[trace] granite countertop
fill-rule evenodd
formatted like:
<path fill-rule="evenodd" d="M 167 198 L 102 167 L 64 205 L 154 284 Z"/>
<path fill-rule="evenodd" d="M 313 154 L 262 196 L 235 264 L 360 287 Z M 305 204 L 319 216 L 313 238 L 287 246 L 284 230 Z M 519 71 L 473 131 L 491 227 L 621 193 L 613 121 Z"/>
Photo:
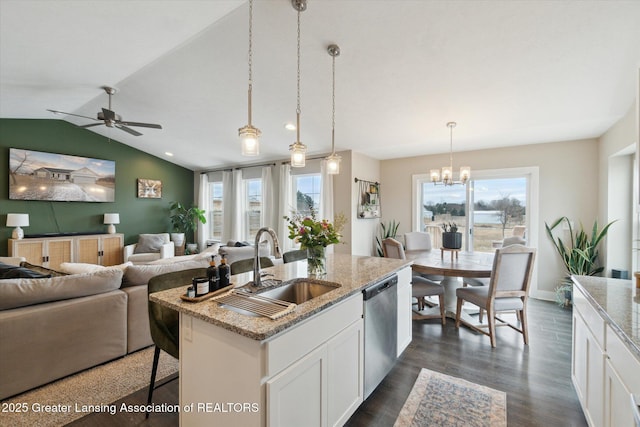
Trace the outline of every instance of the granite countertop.
<path fill-rule="evenodd" d="M 327 256 L 327 274 L 322 280 L 339 283 L 341 287 L 298 305 L 293 312 L 275 320 L 264 317 L 255 317 L 244 315 L 228 309 L 221 308 L 217 302 L 209 300 L 196 303 L 187 302 L 180 299 L 180 295 L 185 295 L 188 285 L 151 294 L 149 299 L 160 304 L 255 340 L 264 340 L 294 325 L 326 308 L 359 292 L 373 283 L 411 265 L 411 261 L 387 258 L 356 256 L 341 254 L 332 254 Z M 273 274 L 275 279 L 286 280 L 307 277 L 307 263 L 302 261 L 266 267 L 263 271 Z M 242 286 L 253 279 L 253 272 L 231 276 L 231 282 L 237 286 Z"/>
<path fill-rule="evenodd" d="M 636 357 L 640 359 L 640 290 L 633 285 L 631 280 L 626 280 L 587 276 L 572 276 L 573 282 L 585 293 L 586 297 L 603 318 L 627 345 L 629 349 L 635 353 Z"/>

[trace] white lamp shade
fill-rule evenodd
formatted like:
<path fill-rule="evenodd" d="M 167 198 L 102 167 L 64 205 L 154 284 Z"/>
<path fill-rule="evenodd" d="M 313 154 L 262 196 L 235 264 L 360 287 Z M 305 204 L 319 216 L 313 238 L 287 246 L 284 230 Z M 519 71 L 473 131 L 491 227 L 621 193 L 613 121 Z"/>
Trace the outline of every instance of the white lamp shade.
<path fill-rule="evenodd" d="M 10 213 L 8 214 L 7 215 L 7 221 L 6 226 L 9 227 L 23 227 L 29 226 L 29 214 L 14 214 Z"/>
<path fill-rule="evenodd" d="M 104 216 L 104 224 L 119 224 L 120 220 L 119 219 L 119 213 L 105 213 Z"/>

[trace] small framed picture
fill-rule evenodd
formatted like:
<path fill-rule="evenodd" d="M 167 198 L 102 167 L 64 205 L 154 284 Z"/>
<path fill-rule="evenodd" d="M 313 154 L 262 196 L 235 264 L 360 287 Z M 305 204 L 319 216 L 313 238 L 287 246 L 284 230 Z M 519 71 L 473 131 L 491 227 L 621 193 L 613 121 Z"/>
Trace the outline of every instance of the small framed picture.
<path fill-rule="evenodd" d="M 145 179 L 137 178 L 137 198 L 162 198 L 162 182 L 159 180 Z"/>

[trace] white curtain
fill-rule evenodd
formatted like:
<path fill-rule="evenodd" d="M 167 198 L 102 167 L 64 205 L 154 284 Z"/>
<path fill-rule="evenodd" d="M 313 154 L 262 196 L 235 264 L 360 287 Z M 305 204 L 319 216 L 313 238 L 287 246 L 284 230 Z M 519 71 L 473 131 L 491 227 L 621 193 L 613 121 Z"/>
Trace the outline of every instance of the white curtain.
<path fill-rule="evenodd" d="M 232 190 L 233 196 L 231 226 L 231 239 L 240 241 L 243 240 L 246 211 L 245 203 L 243 195 L 244 195 L 242 169 L 235 169 L 233 172 L 233 179 Z"/>
<path fill-rule="evenodd" d="M 261 226 L 266 227 L 277 228 L 277 225 L 275 221 L 276 209 L 274 202 L 274 190 L 272 172 L 272 166 L 262 167 L 262 197 L 261 220 Z"/>
<path fill-rule="evenodd" d="M 202 251 L 206 246 L 206 241 L 209 236 L 209 220 L 210 216 L 209 213 L 211 207 L 209 201 L 209 183 L 207 174 L 200 174 L 198 204 L 198 208 L 205 210 L 205 218 L 207 218 L 207 223 L 205 224 L 198 223 L 197 234 L 197 240 L 199 248 Z"/>
<path fill-rule="evenodd" d="M 334 217 L 333 192 L 333 175 L 329 174 L 326 161 L 321 161 L 321 207 L 320 218 L 328 220 L 329 222 L 333 222 Z M 327 246 L 327 253 L 333 253 L 333 245 Z"/>
<path fill-rule="evenodd" d="M 222 171 L 223 193 L 223 226 L 222 230 L 221 243 L 224 244 L 232 238 L 232 226 L 234 214 L 233 208 L 234 198 L 233 175 L 232 171 Z"/>
<path fill-rule="evenodd" d="M 278 215 L 278 226 L 277 233 L 281 249 L 283 253 L 294 248 L 291 241 L 288 236 L 288 222 L 282 218 L 285 216 L 290 216 L 293 209 L 295 209 L 292 200 L 292 192 L 291 169 L 290 164 L 282 164 L 280 172 L 279 196 Z"/>

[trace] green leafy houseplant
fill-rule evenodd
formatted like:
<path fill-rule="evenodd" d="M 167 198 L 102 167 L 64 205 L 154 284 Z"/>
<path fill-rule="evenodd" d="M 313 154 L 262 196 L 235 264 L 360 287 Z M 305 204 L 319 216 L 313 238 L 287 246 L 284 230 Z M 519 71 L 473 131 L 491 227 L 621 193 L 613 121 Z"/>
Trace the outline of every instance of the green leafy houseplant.
<path fill-rule="evenodd" d="M 561 283 L 556 289 L 556 298 L 559 303 L 566 306 L 570 303 L 571 281 L 569 276 L 574 275 L 587 275 L 591 276 L 599 274 L 604 270 L 604 266 L 599 266 L 598 258 L 599 252 L 598 247 L 602 240 L 606 235 L 610 227 L 615 221 L 609 223 L 599 230 L 597 219 L 594 223 L 590 235 L 586 232 L 581 224 L 579 229 L 573 230 L 570 220 L 566 217 L 561 217 L 549 226 L 545 221 L 545 226 L 547 234 L 553 243 L 563 262 L 568 275 L 563 279 Z M 553 236 L 553 230 L 563 223 L 566 224 L 569 232 L 570 240 L 566 244 L 561 237 Z"/>
<path fill-rule="evenodd" d="M 206 224 L 205 211 L 194 206 L 188 208 L 179 202 L 173 201 L 170 205 L 170 217 L 173 228 L 175 231 L 187 234 L 196 230 L 198 223 Z"/>
<path fill-rule="evenodd" d="M 378 256 L 384 257 L 384 252 L 382 246 L 382 241 L 387 238 L 396 238 L 399 225 L 399 222 L 392 220 L 386 225 L 381 222 L 380 225 L 379 234 L 376 238 L 376 247 Z"/>

